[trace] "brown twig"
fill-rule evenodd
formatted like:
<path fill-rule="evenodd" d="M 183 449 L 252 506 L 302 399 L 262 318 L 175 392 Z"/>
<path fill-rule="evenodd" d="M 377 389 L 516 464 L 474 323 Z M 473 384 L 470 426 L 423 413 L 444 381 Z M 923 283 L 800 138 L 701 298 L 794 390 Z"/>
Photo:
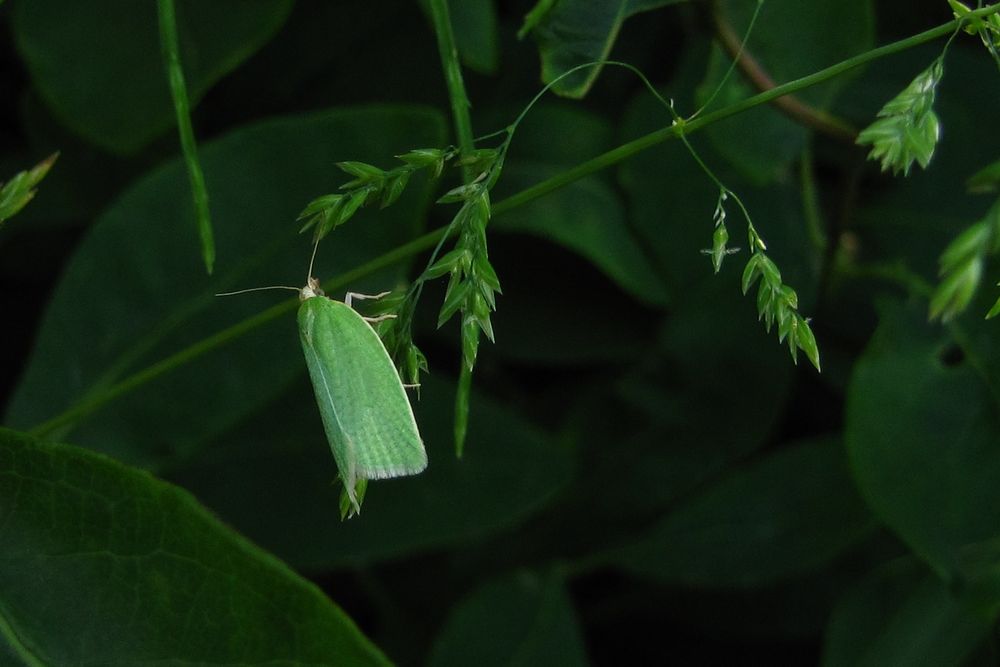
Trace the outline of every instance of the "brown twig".
<path fill-rule="evenodd" d="M 847 143 L 854 145 L 858 132 L 853 126 L 837 117 L 809 105 L 793 95 L 787 95 L 773 99 L 772 104 L 796 122 Z M 714 2 L 712 11 L 713 19 L 718 37 L 723 47 L 732 59 L 740 53 L 737 63 L 740 69 L 759 92 L 765 92 L 774 88 L 778 85 L 748 49 L 744 48 L 740 55 L 742 40 L 724 15 L 719 3 Z"/>

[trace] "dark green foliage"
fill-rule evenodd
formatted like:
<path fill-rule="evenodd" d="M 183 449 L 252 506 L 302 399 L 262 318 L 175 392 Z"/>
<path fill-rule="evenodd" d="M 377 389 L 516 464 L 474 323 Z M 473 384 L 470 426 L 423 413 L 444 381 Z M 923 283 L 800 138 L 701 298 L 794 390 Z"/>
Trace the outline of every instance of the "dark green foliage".
<path fill-rule="evenodd" d="M 359 0 L 176 1 L 177 37 L 213 220 L 217 257 L 210 277 L 197 250 L 194 207 L 157 37 L 154 3 L 22 0 L 0 3 L 0 26 L 14 46 L 0 52 L 0 120 L 11 149 L 0 155 L 0 219 L 0 269 L 5 354 L 0 441 L 0 664 L 19 664 L 654 665 L 997 665 L 1000 597 L 1000 331 L 997 327 L 1000 235 L 997 37 L 1000 12 L 938 0 L 935 15 L 898 0 L 614 1 L 376 3 Z M 429 462 L 422 474 L 370 484 L 361 516 L 343 524 L 337 474 L 297 340 L 294 297 L 277 291 L 217 300 L 216 293 L 263 285 L 302 286 L 316 241 L 314 273 L 332 299 L 348 291 L 391 294 L 362 303 L 406 384 Z M 636 66 L 649 77 L 658 100 L 633 71 L 606 64 L 578 70 L 514 121 L 547 80 L 603 54 Z M 730 29 L 739 39 L 759 7 L 743 60 L 736 67 L 719 37 Z M 761 70 L 775 84 L 794 84 L 780 108 L 760 101 Z M 448 4 L 456 48 L 439 50 L 436 27 Z"/>
<path fill-rule="evenodd" d="M 351 620 L 313 585 L 218 521 L 190 494 L 141 471 L 80 448 L 46 444 L 4 429 L 0 430 L 0 560 L 0 601 L 4 610 L 1 636 L 20 658 L 31 664 L 138 664 L 160 662 L 267 663 L 385 665 L 388 661 L 358 630 Z"/>

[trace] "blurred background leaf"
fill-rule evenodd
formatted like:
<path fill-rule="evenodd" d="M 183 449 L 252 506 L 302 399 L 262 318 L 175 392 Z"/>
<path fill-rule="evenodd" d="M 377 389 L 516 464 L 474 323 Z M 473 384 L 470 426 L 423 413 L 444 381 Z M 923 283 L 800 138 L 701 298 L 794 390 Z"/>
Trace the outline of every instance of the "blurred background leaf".
<path fill-rule="evenodd" d="M 848 474 L 846 462 L 839 440 L 826 439 L 787 446 L 745 470 L 738 470 L 680 505 L 651 528 L 647 536 L 611 556 L 611 561 L 633 573 L 688 586 L 718 587 L 759 585 L 822 568 L 864 536 L 872 524 Z"/>
<path fill-rule="evenodd" d="M 844 595 L 831 616 L 824 647 L 822 663 L 824 667 L 893 665 L 901 667 L 916 666 L 982 665 L 995 664 L 996 652 L 984 649 L 976 653 L 977 647 L 988 634 L 995 619 L 976 610 L 912 558 L 890 562 L 867 577 Z"/>
<path fill-rule="evenodd" d="M 173 124 L 173 111 L 159 53 L 156 11 L 154 5 L 112 0 L 83 4 L 61 0 L 17 3 L 12 19 L 17 48 L 29 67 L 35 84 L 63 123 L 87 139 L 107 149 L 123 153 L 134 152 Z M 290 10 L 292 0 L 254 0 L 247 2 L 208 3 L 178 2 L 177 15 L 182 60 L 193 106 L 213 83 L 244 61 L 280 27 Z"/>
<path fill-rule="evenodd" d="M 764 85 L 774 86 L 796 79 L 872 48 L 874 44 L 874 15 L 870 0 L 823 0 L 806 4 L 792 0 L 769 0 L 764 2 L 747 44 L 743 64 L 754 71 L 759 80 L 754 82 L 739 67 L 722 87 L 708 111 L 732 104 L 760 91 Z M 752 182 L 765 183 L 784 178 L 807 141 L 809 128 L 790 119 L 773 105 L 768 105 L 710 127 L 706 133 L 715 148 Z M 727 0 L 718 3 L 715 10 L 717 29 L 729 38 L 728 47 L 738 46 L 750 22 L 755 3 Z M 795 95 L 819 112 L 828 109 L 844 86 L 857 75 L 856 71 Z M 698 90 L 698 109 L 715 92 L 733 59 L 716 46 L 712 52 L 705 78 Z"/>
<path fill-rule="evenodd" d="M 352 621 L 315 587 L 219 522 L 184 491 L 107 458 L 76 447 L 41 443 L 5 428 L 0 431 L 0 585 L 5 638 L 19 662 L 54 664 L 91 663 L 120 664 L 200 662 L 257 664 L 281 662 L 304 664 L 385 665 L 390 663 L 358 630 Z"/>
<path fill-rule="evenodd" d="M 997 379 L 977 363 L 977 349 L 956 345 L 944 331 L 926 323 L 924 314 L 912 307 L 888 305 L 883 310 L 881 324 L 855 370 L 848 392 L 846 440 L 859 487 L 876 514 L 902 537 L 939 575 L 949 579 L 963 574 L 959 571 L 960 550 L 967 544 L 1000 537 L 1000 487 L 995 483 L 1000 473 L 1000 423 L 997 418 Z"/>
<path fill-rule="evenodd" d="M 468 0 L 454 3 L 450 7 L 452 23 L 455 33 L 456 45 L 464 65 L 472 70 L 485 74 L 495 74 L 500 64 L 500 51 L 495 0 Z"/>
<path fill-rule="evenodd" d="M 450 615 L 436 640 L 428 664 L 432 667 L 441 667 L 467 665 L 469 656 L 478 654 L 482 646 L 488 645 L 493 648 L 476 661 L 484 666 L 557 664 L 572 667 L 589 665 L 584 643 L 570 600 L 560 578 L 554 574 L 544 575 L 525 571 L 499 577 L 486 583 L 460 602 Z"/>
<path fill-rule="evenodd" d="M 554 3 L 540 0 L 537 5 L 552 7 L 539 15 L 540 19 L 530 30 L 538 45 L 543 82 L 550 83 L 572 68 L 583 64 L 607 59 L 624 22 L 630 16 L 680 2 L 685 0 L 610 0 L 606 2 L 589 2 L 585 0 L 558 0 Z M 600 66 L 579 71 L 556 84 L 552 89 L 559 95 L 574 98 L 584 97 L 600 73 Z"/>
<path fill-rule="evenodd" d="M 474 397 L 469 441 L 477 443 L 460 461 L 454 458 L 451 439 L 451 406 L 455 384 L 432 379 L 425 383 L 415 407 L 429 459 L 428 471 L 419 476 L 370 484 L 361 519 L 340 523 L 336 511 L 340 489 L 333 481 L 337 471 L 325 441 L 307 380 L 302 376 L 283 397 L 230 432 L 218 437 L 198 457 L 169 472 L 169 477 L 187 488 L 244 533 L 301 570 L 317 572 L 471 543 L 498 531 L 508 530 L 541 508 L 566 484 L 573 472 L 573 455 L 498 404 Z"/>

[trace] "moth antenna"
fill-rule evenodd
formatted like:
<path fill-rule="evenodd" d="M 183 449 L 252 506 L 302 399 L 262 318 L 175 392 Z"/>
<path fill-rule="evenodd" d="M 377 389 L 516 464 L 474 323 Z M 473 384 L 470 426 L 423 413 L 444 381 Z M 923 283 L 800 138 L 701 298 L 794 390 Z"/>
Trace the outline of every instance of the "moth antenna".
<path fill-rule="evenodd" d="M 307 276 L 307 284 L 309 279 L 313 277 L 313 270 L 314 262 L 317 252 L 320 239 L 318 235 L 317 235 L 312 252 Z"/>
<path fill-rule="evenodd" d="M 300 288 L 288 286 L 266 286 L 264 287 L 260 287 L 250 288 L 229 292 L 213 294 L 215 295 L 213 296 L 220 297 L 236 295 L 250 292 L 259 291 L 278 289 L 292 290 L 293 291 L 299 292 Z"/>

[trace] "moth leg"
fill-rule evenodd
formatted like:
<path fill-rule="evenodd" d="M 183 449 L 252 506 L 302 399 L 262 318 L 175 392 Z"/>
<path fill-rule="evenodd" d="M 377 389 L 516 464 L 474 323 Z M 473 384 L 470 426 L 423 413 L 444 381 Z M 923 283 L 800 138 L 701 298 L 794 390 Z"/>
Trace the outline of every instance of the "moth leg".
<path fill-rule="evenodd" d="M 376 323 L 397 318 L 396 314 L 390 314 L 385 314 L 375 317 L 370 317 L 362 316 L 362 319 L 370 323 Z"/>
<path fill-rule="evenodd" d="M 346 292 L 344 302 L 347 306 L 352 307 L 352 299 L 365 300 L 377 300 L 390 294 L 390 291 L 386 291 L 373 295 L 351 292 Z"/>

